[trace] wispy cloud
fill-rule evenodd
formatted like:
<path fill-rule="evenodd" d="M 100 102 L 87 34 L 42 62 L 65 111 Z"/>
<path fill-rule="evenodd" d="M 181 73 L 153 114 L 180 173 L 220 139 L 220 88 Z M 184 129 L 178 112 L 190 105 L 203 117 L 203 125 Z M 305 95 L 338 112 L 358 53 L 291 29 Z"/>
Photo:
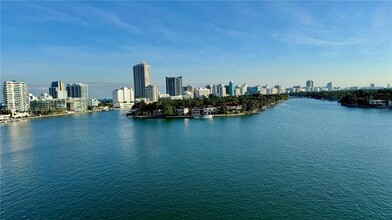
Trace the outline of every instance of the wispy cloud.
<path fill-rule="evenodd" d="M 94 20 L 96 18 L 104 22 L 114 26 L 131 32 L 137 34 L 142 34 L 142 30 L 138 27 L 136 25 L 132 24 L 128 21 L 125 20 L 118 15 L 107 10 L 102 9 L 91 5 L 83 3 L 79 3 L 77 7 L 73 8 L 74 11 L 82 15 L 87 16 L 88 16 L 90 20 Z"/>
<path fill-rule="evenodd" d="M 217 27 L 216 26 L 213 30 L 216 32 L 231 36 L 243 36 L 247 34 L 245 33 L 244 32 L 232 29 L 223 28 Z"/>
<path fill-rule="evenodd" d="M 79 17 L 71 15 L 55 9 L 44 6 L 41 4 L 30 2 L 25 2 L 24 5 L 30 8 L 34 13 L 24 16 L 30 19 L 52 21 L 70 23 L 75 23 L 83 25 L 84 25 L 88 24 Z"/>
<path fill-rule="evenodd" d="M 280 40 L 288 43 L 295 44 L 303 45 L 318 46 L 343 46 L 361 43 L 362 41 L 363 40 L 353 37 L 351 37 L 342 39 L 338 39 L 334 38 L 334 39 L 323 38 L 319 38 L 310 36 L 303 33 L 292 33 L 283 37 L 279 37 L 275 36 Z"/>

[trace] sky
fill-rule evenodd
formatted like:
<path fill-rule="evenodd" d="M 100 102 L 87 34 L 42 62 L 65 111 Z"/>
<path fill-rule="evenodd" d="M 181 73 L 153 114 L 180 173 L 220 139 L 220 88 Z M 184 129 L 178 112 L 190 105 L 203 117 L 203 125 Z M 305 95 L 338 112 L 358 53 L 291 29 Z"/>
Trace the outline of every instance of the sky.
<path fill-rule="evenodd" d="M 165 92 L 165 76 L 183 75 L 183 85 L 203 86 L 209 84 L 227 83 L 232 80 L 236 84 L 262 85 L 267 84 L 271 85 L 280 84 L 285 87 L 297 85 L 304 86 L 306 80 L 313 79 L 315 86 L 324 86 L 332 80 L 334 86 L 368 86 L 371 82 L 382 87 L 392 83 L 392 1 L 253 1 L 249 2 L 229 1 L 192 1 L 188 2 L 166 1 L 134 2 L 124 1 L 1 1 L 1 81 L 14 80 L 26 82 L 30 92 L 37 96 L 42 92 L 47 92 L 51 81 L 61 80 L 67 83 L 79 82 L 89 84 L 89 97 L 110 98 L 112 90 L 124 86 L 133 87 L 133 78 L 132 67 L 140 61 L 147 61 L 151 68 L 152 83 L 157 85 L 160 92 Z"/>

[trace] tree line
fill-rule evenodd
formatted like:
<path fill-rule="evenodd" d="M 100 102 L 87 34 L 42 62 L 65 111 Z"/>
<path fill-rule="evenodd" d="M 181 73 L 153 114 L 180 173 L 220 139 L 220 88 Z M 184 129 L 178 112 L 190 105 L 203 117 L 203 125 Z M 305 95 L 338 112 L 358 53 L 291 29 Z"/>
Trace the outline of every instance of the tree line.
<path fill-rule="evenodd" d="M 291 93 L 290 96 L 299 97 L 308 97 L 318 99 L 336 100 L 343 104 L 349 104 L 368 105 L 369 100 L 383 100 L 385 101 L 392 100 L 392 89 L 362 90 L 353 91 L 349 90 L 332 91 L 310 92 L 305 92 Z"/>
<path fill-rule="evenodd" d="M 227 114 L 232 113 L 227 106 L 241 106 L 240 110 L 235 110 L 241 112 L 255 112 L 259 111 L 264 107 L 268 106 L 274 103 L 288 99 L 288 94 L 283 94 L 265 95 L 255 94 L 257 95 L 245 96 L 232 96 L 220 97 L 212 95 L 207 97 L 186 99 L 178 100 L 171 100 L 167 98 L 161 98 L 156 102 L 148 104 L 144 102 L 140 102 L 136 103 L 133 107 L 134 115 L 151 115 L 154 110 L 161 110 L 164 115 L 170 116 L 175 114 L 175 109 L 184 107 L 185 108 L 202 108 L 208 106 L 218 107 L 218 114 Z"/>

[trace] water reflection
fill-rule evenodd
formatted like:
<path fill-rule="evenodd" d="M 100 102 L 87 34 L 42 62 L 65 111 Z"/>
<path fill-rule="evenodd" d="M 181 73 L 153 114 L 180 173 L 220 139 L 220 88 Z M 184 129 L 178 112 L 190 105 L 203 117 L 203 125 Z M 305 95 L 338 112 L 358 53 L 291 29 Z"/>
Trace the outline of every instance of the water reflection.
<path fill-rule="evenodd" d="M 20 151 L 31 147 L 31 127 L 30 120 L 25 120 L 18 122 L 12 123 L 2 126 L 1 131 L 1 143 L 2 141 L 1 148 L 1 155 L 14 152 Z"/>
<path fill-rule="evenodd" d="M 27 154 L 23 151 L 33 147 L 33 144 L 31 139 L 32 135 L 31 123 L 30 120 L 25 120 L 17 122 L 8 124 L 1 127 L 1 157 L 2 177 L 7 176 L 7 172 L 15 174 L 21 175 L 25 169 L 31 165 L 32 158 Z"/>

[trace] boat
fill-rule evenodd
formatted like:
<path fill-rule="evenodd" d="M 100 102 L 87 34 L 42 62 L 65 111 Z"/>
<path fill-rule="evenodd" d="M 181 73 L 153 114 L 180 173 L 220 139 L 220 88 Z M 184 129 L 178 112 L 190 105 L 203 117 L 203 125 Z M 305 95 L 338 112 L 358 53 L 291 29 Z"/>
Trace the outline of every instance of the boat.
<path fill-rule="evenodd" d="M 212 119 L 213 117 L 213 115 L 198 115 L 200 116 L 195 116 L 194 119 L 202 119 L 200 120 L 207 119 Z"/>

